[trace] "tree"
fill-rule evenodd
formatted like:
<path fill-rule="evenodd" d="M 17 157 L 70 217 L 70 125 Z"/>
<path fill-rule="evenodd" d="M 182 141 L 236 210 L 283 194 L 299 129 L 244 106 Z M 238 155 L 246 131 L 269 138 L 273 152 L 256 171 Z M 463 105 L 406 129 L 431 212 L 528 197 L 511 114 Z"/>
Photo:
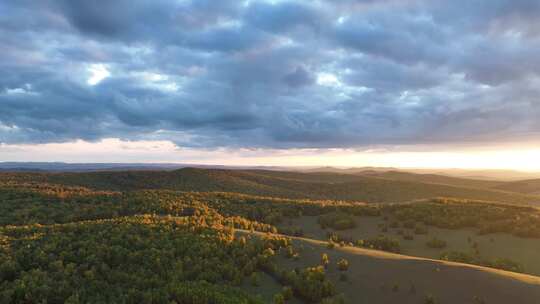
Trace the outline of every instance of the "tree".
<path fill-rule="evenodd" d="M 285 304 L 285 300 L 283 295 L 280 293 L 274 295 L 273 300 L 274 304 Z"/>
<path fill-rule="evenodd" d="M 337 262 L 338 268 L 340 271 L 344 271 L 348 270 L 349 264 L 349 262 L 345 259 L 341 259 Z"/>
<path fill-rule="evenodd" d="M 325 253 L 323 253 L 321 258 L 321 262 L 324 267 L 327 268 L 329 263 L 330 263 L 330 261 L 328 255 Z"/>
<path fill-rule="evenodd" d="M 284 300 L 290 300 L 293 296 L 293 291 L 291 287 L 289 286 L 284 286 L 282 290 L 282 293 Z"/>

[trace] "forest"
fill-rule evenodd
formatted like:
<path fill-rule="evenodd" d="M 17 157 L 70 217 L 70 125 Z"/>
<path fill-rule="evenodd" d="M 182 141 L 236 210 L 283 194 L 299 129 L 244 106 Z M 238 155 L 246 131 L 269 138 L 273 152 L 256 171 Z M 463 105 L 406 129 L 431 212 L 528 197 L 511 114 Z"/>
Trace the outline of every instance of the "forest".
<path fill-rule="evenodd" d="M 336 281 L 328 278 L 326 271 L 338 271 L 341 283 L 347 281 L 350 264 L 346 257 L 330 261 L 333 249 L 347 246 L 398 253 L 403 253 L 402 245 L 409 236 L 428 234 L 430 228 L 458 229 L 475 228 L 478 235 L 505 233 L 519 237 L 540 238 L 540 213 L 535 207 L 459 199 L 437 198 L 406 203 L 379 204 L 345 201 L 282 198 L 225 192 L 187 192 L 162 189 L 146 190 L 105 190 L 36 180 L 25 173 L 20 176 L 9 174 L 0 179 L 0 303 L 264 303 L 268 301 L 284 303 L 294 300 L 309 303 L 344 303 L 344 297 L 336 288 Z M 321 238 L 327 251 L 317 263 L 301 263 L 303 256 L 302 246 L 290 239 L 304 236 L 300 219 L 314 216 L 326 236 Z M 440 260 L 480 265 L 517 272 L 527 271 L 518 262 L 504 258 L 488 260 L 467 252 L 447 250 L 440 254 Z M 382 221 L 378 226 L 380 233 L 368 238 L 355 238 L 342 235 L 342 231 L 354 229 L 362 218 L 377 218 Z M 252 291 L 259 283 L 261 276 L 267 276 L 282 288 L 274 290 L 271 297 L 258 295 Z M 446 248 L 446 242 L 435 237 L 425 244 L 427 248 Z M 390 230 L 402 231 L 403 241 L 383 233 Z"/>

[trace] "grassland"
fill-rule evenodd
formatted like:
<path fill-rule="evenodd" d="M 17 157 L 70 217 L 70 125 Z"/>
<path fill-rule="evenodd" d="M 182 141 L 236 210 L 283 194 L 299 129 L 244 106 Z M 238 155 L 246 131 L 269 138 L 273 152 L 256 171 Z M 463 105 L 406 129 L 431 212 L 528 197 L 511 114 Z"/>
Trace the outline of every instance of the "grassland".
<path fill-rule="evenodd" d="M 301 258 L 296 260 L 280 257 L 278 263 L 289 268 L 320 264 L 321 254 L 328 254 L 331 263 L 326 270 L 327 277 L 335 284 L 337 293 L 343 294 L 346 303 L 407 303 L 416 304 L 429 303 L 427 299 L 433 299 L 434 303 L 535 303 L 540 296 L 540 278 L 536 277 L 464 264 L 417 258 L 367 249 L 346 246 L 327 249 L 327 243 L 306 238 L 293 238 L 293 243 L 299 250 Z M 346 259 L 350 265 L 348 271 L 339 271 L 335 262 L 341 259 Z M 344 281 L 343 275 L 347 276 Z"/>
<path fill-rule="evenodd" d="M 540 241 L 535 238 L 522 238 L 505 233 L 499 233 L 479 235 L 477 229 L 468 228 L 460 229 L 448 229 L 433 227 L 428 227 L 426 234 L 416 234 L 411 230 L 401 228 L 390 229 L 386 232 L 382 232 L 380 227 L 387 224 L 383 216 L 376 217 L 354 216 L 355 227 L 350 229 L 338 230 L 330 228 L 322 229 L 317 216 L 303 216 L 297 219 L 283 222 L 280 226 L 286 230 L 290 227 L 302 227 L 304 238 L 327 241 L 329 233 L 336 233 L 345 238 L 353 240 L 368 239 L 383 235 L 398 241 L 401 249 L 401 254 L 432 259 L 439 259 L 444 252 L 453 251 L 465 252 L 473 254 L 476 249 L 472 246 L 477 246 L 481 256 L 487 259 L 508 258 L 521 264 L 526 273 L 540 276 L 540 262 L 537 257 L 540 251 Z M 444 248 L 430 248 L 425 244 L 435 237 L 448 243 Z M 405 240 L 403 234 L 398 231 L 406 231 L 413 236 L 413 240 Z"/>

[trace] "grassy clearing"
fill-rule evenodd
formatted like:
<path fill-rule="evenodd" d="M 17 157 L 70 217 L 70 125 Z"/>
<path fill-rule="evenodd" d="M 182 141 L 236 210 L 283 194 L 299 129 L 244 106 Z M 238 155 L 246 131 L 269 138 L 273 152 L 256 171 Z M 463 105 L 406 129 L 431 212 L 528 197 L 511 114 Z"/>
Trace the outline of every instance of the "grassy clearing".
<path fill-rule="evenodd" d="M 405 240 L 399 231 L 407 230 L 402 227 L 396 228 L 389 228 L 386 233 L 381 232 L 380 225 L 386 223 L 382 217 L 355 217 L 356 227 L 346 230 L 322 229 L 318 222 L 318 218 L 313 216 L 304 216 L 282 224 L 286 227 L 290 225 L 301 226 L 305 237 L 326 241 L 329 232 L 334 232 L 340 235 L 354 239 L 368 239 L 382 234 L 399 240 L 402 254 L 433 259 L 439 259 L 442 253 L 449 251 L 458 251 L 470 253 L 475 252 L 473 247 L 476 242 L 481 256 L 488 259 L 508 258 L 522 264 L 526 273 L 540 275 L 540 261 L 537 256 L 540 251 L 540 240 L 529 238 L 521 238 L 504 233 L 484 235 L 478 235 L 476 229 L 464 229 L 454 230 L 428 227 L 428 234 L 414 234 L 414 230 L 410 232 L 413 236 L 413 240 Z M 448 245 L 443 248 L 430 248 L 426 245 L 433 237 L 445 241 Z"/>
<path fill-rule="evenodd" d="M 282 268 L 300 268 L 321 265 L 323 253 L 327 255 L 329 261 L 328 266 L 325 270 L 326 277 L 334 283 L 337 294 L 343 294 L 346 303 L 395 303 L 416 304 L 423 303 L 427 295 L 432 295 L 437 303 L 475 303 L 474 299 L 481 299 L 490 304 L 523 303 L 534 303 L 540 296 L 540 278 L 526 275 L 462 264 L 424 259 L 353 247 L 336 247 L 332 249 L 327 248 L 326 242 L 309 239 L 292 237 L 294 248 L 299 252 L 299 259 L 287 258 L 284 253 L 276 254 L 276 261 Z M 348 260 L 348 270 L 340 271 L 337 262 L 343 259 Z M 504 293 L 499 287 L 505 286 Z"/>

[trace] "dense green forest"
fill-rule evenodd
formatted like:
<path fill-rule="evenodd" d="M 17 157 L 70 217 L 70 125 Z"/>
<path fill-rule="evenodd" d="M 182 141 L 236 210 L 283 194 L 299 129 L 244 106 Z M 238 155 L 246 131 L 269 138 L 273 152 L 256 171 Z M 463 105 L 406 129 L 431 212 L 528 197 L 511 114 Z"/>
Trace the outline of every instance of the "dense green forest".
<path fill-rule="evenodd" d="M 234 228 L 276 233 L 276 228 L 271 225 L 247 219 L 238 215 L 249 214 L 251 218 L 264 217 L 266 221 L 272 222 L 273 211 L 255 213 L 262 207 L 233 207 L 252 198 L 240 196 L 232 205 L 227 201 L 237 196 L 228 194 L 199 194 L 147 191 L 132 193 L 94 192 L 80 188 L 23 185 L 19 187 L 12 186 L 1 188 L 0 269 L 0 303 L 258 303 L 262 301 L 238 288 L 246 278 L 261 270 L 275 276 L 281 276 L 271 259 L 275 252 L 290 245 L 287 238 L 271 235 L 261 238 L 235 237 Z M 281 280 L 299 296 L 316 302 L 333 295 L 331 283 L 325 280 L 323 271 L 314 278 L 312 272 L 321 272 L 315 268 L 294 271 Z M 319 290 L 318 284 L 324 285 L 327 291 L 320 294 L 307 292 L 311 290 Z M 212 200 L 211 204 L 202 202 L 206 197 Z M 267 205 L 272 199 L 265 199 Z"/>

